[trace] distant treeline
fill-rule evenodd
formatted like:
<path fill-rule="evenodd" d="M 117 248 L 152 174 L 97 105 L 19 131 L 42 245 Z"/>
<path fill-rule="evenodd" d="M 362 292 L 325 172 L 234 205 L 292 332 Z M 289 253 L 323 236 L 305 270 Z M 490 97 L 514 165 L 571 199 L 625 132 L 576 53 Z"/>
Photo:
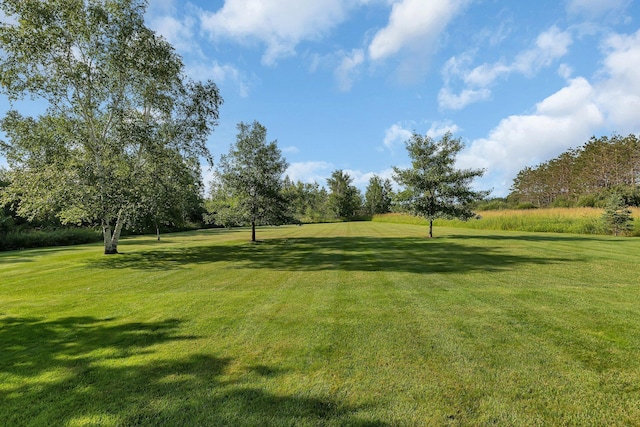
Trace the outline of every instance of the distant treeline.
<path fill-rule="evenodd" d="M 640 206 L 640 141 L 636 135 L 625 136 L 614 135 L 610 137 L 592 138 L 581 147 L 564 152 L 556 158 L 534 167 L 527 167 L 519 172 L 514 181 L 508 198 L 510 202 L 533 207 L 603 207 L 611 194 L 616 193 L 623 197 L 626 204 L 632 206 Z"/>

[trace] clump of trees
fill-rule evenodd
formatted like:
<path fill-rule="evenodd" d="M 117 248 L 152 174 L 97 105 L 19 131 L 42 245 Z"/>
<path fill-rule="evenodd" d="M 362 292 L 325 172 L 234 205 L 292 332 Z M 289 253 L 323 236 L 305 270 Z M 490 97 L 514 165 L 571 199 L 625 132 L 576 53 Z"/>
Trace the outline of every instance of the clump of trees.
<path fill-rule="evenodd" d="M 146 27 L 144 20 L 146 0 L 104 0 L 100 1 L 64 0 L 35 1 L 5 0 L 0 3 L 0 8 L 14 22 L 0 24 L 0 91 L 14 101 L 29 97 L 47 104 L 46 112 L 38 117 L 26 117 L 12 109 L 0 122 L 0 128 L 9 137 L 0 147 L 10 166 L 9 184 L 4 190 L 4 200 L 16 201 L 16 213 L 32 221 L 54 215 L 62 224 L 99 225 L 102 230 L 105 254 L 116 254 L 120 234 L 125 224 L 147 220 L 156 222 L 185 215 L 185 210 L 193 200 L 191 189 L 201 188 L 200 157 L 212 161 L 205 142 L 217 122 L 222 99 L 215 83 L 192 81 L 184 77 L 182 61 L 170 44 Z"/>
<path fill-rule="evenodd" d="M 614 135 L 610 137 L 592 138 L 580 148 L 568 150 L 557 157 L 534 167 L 527 167 L 520 171 L 514 180 L 509 197 L 513 203 L 530 205 L 534 207 L 569 207 L 573 206 L 604 207 L 612 194 L 619 194 L 627 205 L 640 206 L 640 140 L 634 135 L 622 136 Z"/>

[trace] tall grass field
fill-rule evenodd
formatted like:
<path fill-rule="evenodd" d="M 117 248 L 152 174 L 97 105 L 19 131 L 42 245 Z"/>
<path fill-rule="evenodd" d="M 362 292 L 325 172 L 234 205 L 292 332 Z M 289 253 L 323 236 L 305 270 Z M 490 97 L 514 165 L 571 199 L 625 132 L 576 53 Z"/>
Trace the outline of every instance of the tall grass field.
<path fill-rule="evenodd" d="M 495 210 L 478 212 L 477 217 L 467 221 L 439 219 L 434 221 L 434 226 L 439 226 L 491 230 L 541 232 L 571 233 L 578 234 L 607 234 L 602 219 L 604 209 L 590 208 L 547 208 L 543 209 L 511 210 Z M 428 224 L 425 219 L 402 214 L 375 215 L 373 221 L 380 222 L 403 223 L 421 225 Z M 640 236 L 640 208 L 631 208 L 634 227 L 633 236 Z"/>
<path fill-rule="evenodd" d="M 640 424 L 640 239 L 590 235 L 493 231 L 437 227 L 434 239 L 427 239 L 425 226 L 398 223 L 356 222 L 258 229 L 258 243 L 251 244 L 248 230 L 210 230 L 167 235 L 158 243 L 153 236 L 123 239 L 119 255 L 104 256 L 100 244 L 0 253 L 0 426 L 448 426 L 489 425 L 512 426 L 623 426 Z"/>

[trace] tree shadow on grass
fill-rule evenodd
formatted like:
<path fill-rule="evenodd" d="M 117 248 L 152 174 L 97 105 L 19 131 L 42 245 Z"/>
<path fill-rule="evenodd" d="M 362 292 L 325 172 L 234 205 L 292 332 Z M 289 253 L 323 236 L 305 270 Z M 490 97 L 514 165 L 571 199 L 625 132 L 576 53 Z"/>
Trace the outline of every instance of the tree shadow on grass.
<path fill-rule="evenodd" d="M 384 423 L 359 421 L 354 413 L 357 409 L 329 399 L 275 395 L 258 388 L 223 380 L 224 371 L 233 360 L 201 354 L 193 354 L 162 359 L 154 356 L 155 346 L 175 341 L 196 339 L 179 334 L 180 321 L 175 319 L 146 323 L 122 323 L 112 319 L 99 319 L 91 317 L 76 317 L 51 320 L 36 318 L 0 317 L 0 425 L 204 425 L 323 425 L 328 420 L 344 420 L 347 425 L 384 425 Z M 273 379 L 282 373 L 278 368 L 261 365 L 246 368 L 248 373 Z"/>
<path fill-rule="evenodd" d="M 173 249 L 133 252 L 102 258 L 93 262 L 93 266 L 101 268 L 123 268 L 161 270 L 190 268 L 197 264 L 231 263 L 238 267 L 247 268 L 304 271 L 340 270 L 349 271 L 380 271 L 418 273 L 456 273 L 474 271 L 499 271 L 527 264 L 546 264 L 567 262 L 566 259 L 515 254 L 508 248 L 504 248 L 498 244 L 489 245 L 446 239 L 350 237 L 315 238 L 297 238 L 272 239 L 252 244 L 245 242 L 239 244 L 200 246 L 181 249 Z"/>

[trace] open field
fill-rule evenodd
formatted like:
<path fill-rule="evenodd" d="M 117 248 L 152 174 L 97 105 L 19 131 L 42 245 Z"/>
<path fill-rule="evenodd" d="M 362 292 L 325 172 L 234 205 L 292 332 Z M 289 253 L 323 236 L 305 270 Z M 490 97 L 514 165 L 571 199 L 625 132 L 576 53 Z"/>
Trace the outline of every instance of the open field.
<path fill-rule="evenodd" d="M 592 208 L 543 208 L 539 209 L 515 210 L 494 210 L 478 212 L 480 218 L 467 221 L 438 219 L 434 221 L 434 226 L 490 230 L 567 233 L 580 234 L 607 234 L 603 229 L 603 225 L 601 219 L 604 209 Z M 401 214 L 375 215 L 374 221 L 379 222 L 406 223 L 418 225 L 428 224 L 425 219 Z M 634 221 L 634 229 L 631 235 L 640 236 L 640 208 L 631 208 Z"/>
<path fill-rule="evenodd" d="M 118 256 L 103 256 L 101 244 L 1 253 L 0 258 L 0 425 L 216 425 L 317 426 L 512 425 L 640 425 L 640 308 L 638 267 L 640 239 L 563 234 L 495 232 L 437 227 L 435 239 L 426 239 L 424 226 L 361 222 L 258 229 L 259 243 L 250 244 L 248 230 L 213 230 L 166 235 L 161 243 L 150 237 L 124 239 Z"/>

